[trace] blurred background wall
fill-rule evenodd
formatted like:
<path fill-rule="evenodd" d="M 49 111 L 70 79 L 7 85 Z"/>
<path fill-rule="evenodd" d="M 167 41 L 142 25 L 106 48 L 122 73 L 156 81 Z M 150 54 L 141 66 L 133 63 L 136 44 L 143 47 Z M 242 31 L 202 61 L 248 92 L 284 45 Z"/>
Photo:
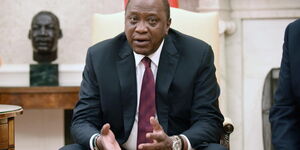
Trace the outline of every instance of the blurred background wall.
<path fill-rule="evenodd" d="M 9 0 L 1 0 L 0 5 L 0 34 L 1 32 L 0 41 L 1 48 L 0 53 L 3 58 L 3 63 L 7 64 L 11 64 L 34 63 L 32 56 L 32 49 L 30 40 L 28 38 L 28 34 L 31 24 L 32 17 L 40 11 L 45 10 L 50 11 L 57 15 L 60 21 L 61 28 L 63 32 L 63 38 L 59 42 L 57 63 L 65 63 L 69 64 L 78 63 L 84 63 L 85 53 L 90 44 L 91 26 L 91 17 L 93 13 L 113 13 L 122 10 L 122 0 L 115 0 L 111 1 L 107 0 L 90 0 L 86 1 L 82 0 Z"/>
<path fill-rule="evenodd" d="M 284 30 L 287 24 L 300 17 L 300 1 L 295 0 L 184 0 L 179 0 L 179 7 L 188 10 L 196 12 L 219 11 L 220 16 L 221 58 L 220 56 L 221 68 L 221 76 L 220 80 L 222 91 L 221 101 L 223 114 L 232 119 L 235 124 L 235 130 L 231 137 L 231 146 L 232 150 L 263 150 L 262 119 L 262 95 L 264 79 L 271 68 L 279 67 L 281 58 Z M 4 0 L 0 0 L 0 55 L 4 65 L 0 66 L 0 86 L 28 86 L 28 73 L 29 69 L 28 64 L 35 63 L 32 58 L 32 49 L 28 34 L 32 17 L 41 10 L 46 10 L 51 11 L 58 16 L 63 34 L 63 38 L 59 40 L 58 49 L 58 59 L 54 62 L 65 66 L 60 69 L 60 74 L 69 73 L 61 81 L 64 86 L 73 85 L 80 85 L 81 73 L 87 49 L 91 44 L 91 20 L 93 13 L 111 13 L 122 11 L 124 7 L 123 0 Z M 35 150 L 39 149 L 50 150 L 57 149 L 64 144 L 63 110 L 40 110 L 25 110 L 23 115 L 17 117 L 16 126 L 16 149 L 25 150 Z"/>

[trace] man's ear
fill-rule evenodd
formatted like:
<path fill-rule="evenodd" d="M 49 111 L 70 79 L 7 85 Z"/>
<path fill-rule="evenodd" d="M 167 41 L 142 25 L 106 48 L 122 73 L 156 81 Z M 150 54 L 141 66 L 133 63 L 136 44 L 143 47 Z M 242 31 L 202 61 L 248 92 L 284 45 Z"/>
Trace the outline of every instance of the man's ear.
<path fill-rule="evenodd" d="M 170 27 L 172 21 L 171 17 L 168 21 L 168 27 Z"/>
<path fill-rule="evenodd" d="M 28 34 L 28 38 L 31 39 L 32 39 L 32 30 L 30 29 Z"/>
<path fill-rule="evenodd" d="M 168 35 L 168 31 L 169 31 L 171 25 L 172 19 L 170 18 L 167 22 L 167 29 L 165 34 Z"/>
<path fill-rule="evenodd" d="M 63 36 L 62 31 L 63 30 L 59 29 L 59 31 L 58 35 L 59 33 L 58 38 L 62 38 Z"/>

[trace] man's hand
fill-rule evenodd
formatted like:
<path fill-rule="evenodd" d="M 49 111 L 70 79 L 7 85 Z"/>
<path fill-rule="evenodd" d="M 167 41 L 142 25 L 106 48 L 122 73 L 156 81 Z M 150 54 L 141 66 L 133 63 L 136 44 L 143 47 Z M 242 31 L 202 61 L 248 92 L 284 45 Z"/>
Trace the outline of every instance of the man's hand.
<path fill-rule="evenodd" d="M 157 120 L 152 117 L 150 119 L 150 124 L 151 124 L 153 128 L 153 132 L 152 133 L 148 133 L 147 132 L 146 137 L 152 139 L 153 141 L 153 143 L 144 143 L 139 145 L 138 148 L 138 149 L 149 150 L 172 150 L 172 146 L 173 142 L 172 141 L 164 131 L 163 129 Z"/>
<path fill-rule="evenodd" d="M 110 130 L 110 126 L 108 123 L 104 125 L 103 126 L 101 130 L 101 134 L 100 132 L 101 135 L 98 139 L 97 137 L 97 142 L 96 142 L 99 149 L 102 150 L 121 150 L 121 149 L 115 138 L 114 133 Z"/>

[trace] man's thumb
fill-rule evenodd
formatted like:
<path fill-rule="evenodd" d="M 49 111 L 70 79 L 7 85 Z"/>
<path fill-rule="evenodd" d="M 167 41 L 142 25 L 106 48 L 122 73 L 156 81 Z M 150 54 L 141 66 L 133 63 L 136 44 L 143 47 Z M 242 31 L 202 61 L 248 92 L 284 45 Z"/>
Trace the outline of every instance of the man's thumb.
<path fill-rule="evenodd" d="M 109 132 L 110 128 L 110 124 L 106 123 L 105 126 L 104 124 L 101 130 L 101 135 L 107 135 Z"/>

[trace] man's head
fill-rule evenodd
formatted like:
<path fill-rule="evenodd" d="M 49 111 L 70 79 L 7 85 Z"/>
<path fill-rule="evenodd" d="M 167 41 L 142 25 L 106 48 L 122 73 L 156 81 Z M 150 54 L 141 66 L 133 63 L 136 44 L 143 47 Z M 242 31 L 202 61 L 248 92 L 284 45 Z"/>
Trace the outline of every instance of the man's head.
<path fill-rule="evenodd" d="M 61 31 L 58 18 L 52 13 L 47 11 L 42 11 L 40 12 L 34 16 L 32 22 L 28 37 L 32 40 L 32 45 L 34 49 L 34 55 L 38 55 L 33 57 L 35 61 L 41 62 L 48 61 L 52 61 L 56 59 L 57 47 L 57 43 L 58 39 L 62 37 L 62 31 Z M 39 60 L 42 58 L 38 56 L 41 55 L 43 59 L 49 59 L 47 60 Z M 47 55 L 52 55 L 51 58 L 47 58 Z M 55 58 L 53 58 L 54 54 L 52 53 L 55 53 Z"/>
<path fill-rule="evenodd" d="M 125 33 L 128 41 L 130 45 L 135 52 L 139 54 L 145 55 L 149 55 L 153 53 L 157 50 L 161 43 L 163 39 L 168 33 L 169 28 L 171 23 L 170 14 L 170 8 L 168 0 L 129 0 L 125 12 Z"/>

